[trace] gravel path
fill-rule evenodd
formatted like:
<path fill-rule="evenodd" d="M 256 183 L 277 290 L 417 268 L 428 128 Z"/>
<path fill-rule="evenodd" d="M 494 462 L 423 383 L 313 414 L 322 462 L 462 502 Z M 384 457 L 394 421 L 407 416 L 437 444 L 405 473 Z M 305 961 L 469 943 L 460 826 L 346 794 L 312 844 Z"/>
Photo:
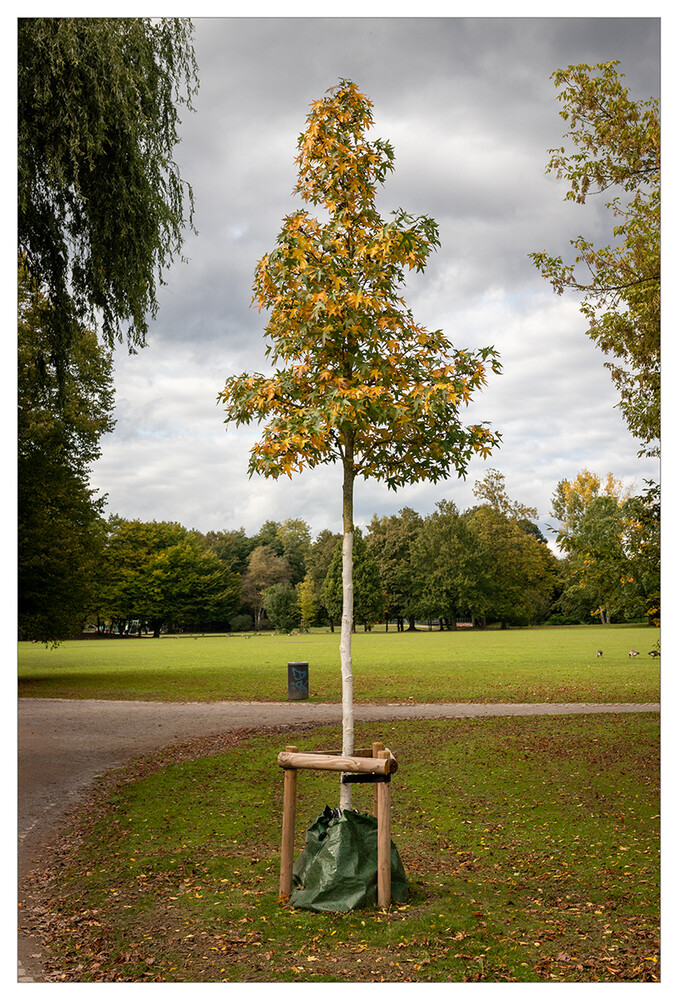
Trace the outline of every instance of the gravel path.
<path fill-rule="evenodd" d="M 254 702 L 172 703 L 21 698 L 18 704 L 18 877 L 20 902 L 27 902 L 25 880 L 66 813 L 96 777 L 134 757 L 177 743 L 243 727 L 296 725 L 300 723 L 341 723 L 341 705 L 306 702 Z M 401 703 L 382 705 L 355 705 L 355 722 L 407 719 L 461 718 L 518 715 L 550 715 L 660 711 L 657 703 L 639 704 L 428 704 Z M 37 941 L 19 927 L 19 982 L 41 982 L 40 947 Z"/>

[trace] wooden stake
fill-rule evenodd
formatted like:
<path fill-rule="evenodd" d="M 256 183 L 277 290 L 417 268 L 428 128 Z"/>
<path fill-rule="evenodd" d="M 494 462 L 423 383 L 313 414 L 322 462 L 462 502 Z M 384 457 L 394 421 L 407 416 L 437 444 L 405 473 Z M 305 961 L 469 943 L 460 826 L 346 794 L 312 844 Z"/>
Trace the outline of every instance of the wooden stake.
<path fill-rule="evenodd" d="M 279 893 L 280 897 L 290 897 L 292 890 L 292 885 L 296 804 L 297 773 L 296 769 L 285 769 L 284 774 L 283 807 L 280 878 Z M 289 753 L 297 753 L 297 746 L 287 746 L 285 750 Z"/>
<path fill-rule="evenodd" d="M 378 784 L 375 784 L 373 788 L 373 815 L 378 819 L 379 800 L 378 791 Z M 377 758 L 380 751 L 384 750 L 384 744 L 378 740 L 372 743 L 372 757 Z"/>
<path fill-rule="evenodd" d="M 377 860 L 378 902 L 379 908 L 388 908 L 391 901 L 391 797 L 390 782 L 381 782 L 377 784 L 378 794 L 378 847 Z M 378 753 L 379 759 L 384 759 L 390 756 L 388 751 L 381 749 Z"/>

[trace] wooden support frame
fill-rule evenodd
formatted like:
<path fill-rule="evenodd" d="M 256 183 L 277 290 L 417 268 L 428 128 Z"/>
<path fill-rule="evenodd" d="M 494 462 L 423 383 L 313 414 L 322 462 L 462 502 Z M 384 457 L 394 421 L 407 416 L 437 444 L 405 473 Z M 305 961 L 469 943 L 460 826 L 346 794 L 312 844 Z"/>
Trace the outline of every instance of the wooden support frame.
<path fill-rule="evenodd" d="M 370 776 L 374 776 L 374 813 L 377 819 L 377 898 L 379 908 L 387 908 L 391 901 L 391 800 L 390 775 L 397 770 L 397 763 L 390 750 L 380 742 L 373 742 L 372 751 L 362 751 L 355 756 L 347 757 L 335 751 L 317 751 L 310 753 L 299 752 L 297 746 L 287 746 L 285 751 L 278 754 L 278 764 L 284 771 L 283 810 L 279 896 L 289 898 L 292 892 L 294 843 L 296 811 L 297 771 L 307 769 Z"/>

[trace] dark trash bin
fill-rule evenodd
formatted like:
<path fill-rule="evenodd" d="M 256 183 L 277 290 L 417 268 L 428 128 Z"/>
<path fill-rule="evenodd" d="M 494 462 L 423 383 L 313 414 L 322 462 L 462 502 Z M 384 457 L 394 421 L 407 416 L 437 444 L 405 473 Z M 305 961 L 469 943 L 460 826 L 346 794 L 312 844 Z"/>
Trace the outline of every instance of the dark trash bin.
<path fill-rule="evenodd" d="M 303 700 L 309 698 L 309 666 L 308 662 L 288 662 L 288 700 Z"/>

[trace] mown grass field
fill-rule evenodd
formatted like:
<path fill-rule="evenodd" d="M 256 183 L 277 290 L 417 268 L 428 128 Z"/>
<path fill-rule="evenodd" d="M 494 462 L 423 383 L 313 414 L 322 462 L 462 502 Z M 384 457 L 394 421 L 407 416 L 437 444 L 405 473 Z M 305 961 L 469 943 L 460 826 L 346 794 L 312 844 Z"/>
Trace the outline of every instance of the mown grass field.
<path fill-rule="evenodd" d="M 593 626 L 461 632 L 360 632 L 353 636 L 354 701 L 359 702 L 549 701 L 564 702 L 598 701 L 629 702 L 658 701 L 661 661 L 647 654 L 658 646 L 659 630 L 643 626 Z M 186 701 L 247 700 L 287 700 L 287 661 L 309 661 L 310 701 L 340 702 L 339 633 L 315 632 L 299 635 L 168 636 L 138 639 L 84 640 L 64 643 L 53 650 L 33 643 L 19 643 L 19 696 Z M 628 658 L 631 648 L 639 651 L 638 657 Z"/>
<path fill-rule="evenodd" d="M 127 767 L 101 781 L 49 869 L 51 981 L 104 982 L 390 982 L 654 982 L 659 978 L 659 716 L 653 713 L 383 723 L 356 727 L 358 744 L 380 738 L 395 751 L 401 764 L 393 780 L 393 835 L 408 875 L 410 899 L 387 912 L 374 909 L 332 914 L 296 910 L 277 902 L 282 784 L 276 753 L 290 741 L 307 750 L 341 745 L 339 727 L 224 737 L 209 744 L 184 746 Z M 338 804 L 337 776 L 305 771 L 299 778 L 297 849 L 302 849 L 304 829 L 327 804 Z M 371 788 L 355 785 L 354 808 L 370 810 Z"/>

